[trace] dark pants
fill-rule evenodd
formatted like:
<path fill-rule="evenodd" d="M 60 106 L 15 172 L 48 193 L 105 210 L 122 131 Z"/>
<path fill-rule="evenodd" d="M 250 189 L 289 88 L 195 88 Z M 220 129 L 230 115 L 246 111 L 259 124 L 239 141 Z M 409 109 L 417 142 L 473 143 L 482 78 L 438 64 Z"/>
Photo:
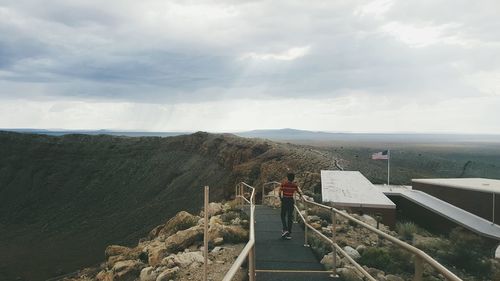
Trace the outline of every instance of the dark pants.
<path fill-rule="evenodd" d="M 290 197 L 284 197 L 283 199 L 282 197 L 281 212 L 281 219 L 283 227 L 283 231 L 287 231 L 291 234 L 292 228 L 293 213 L 294 207 L 294 199 Z"/>

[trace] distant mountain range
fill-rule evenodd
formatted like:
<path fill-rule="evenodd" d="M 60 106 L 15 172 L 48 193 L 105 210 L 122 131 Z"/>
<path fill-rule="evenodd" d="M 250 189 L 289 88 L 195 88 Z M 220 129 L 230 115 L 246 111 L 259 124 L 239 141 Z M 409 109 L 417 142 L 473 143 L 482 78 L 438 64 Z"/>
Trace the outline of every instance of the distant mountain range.
<path fill-rule="evenodd" d="M 288 128 L 280 129 L 256 130 L 231 133 L 238 136 L 250 138 L 259 138 L 280 141 L 319 141 L 323 142 L 328 141 L 365 142 L 411 142 L 415 143 L 422 142 L 448 142 L 479 142 L 500 143 L 500 134 L 464 134 L 410 133 L 345 133 L 317 131 L 300 130 Z M 189 131 L 181 132 L 152 132 L 130 131 L 96 130 L 56 130 L 34 129 L 0 129 L 6 131 L 11 131 L 23 133 L 42 134 L 58 136 L 72 134 L 107 135 L 136 137 L 153 136 L 164 137 L 184 135 L 194 133 Z"/>

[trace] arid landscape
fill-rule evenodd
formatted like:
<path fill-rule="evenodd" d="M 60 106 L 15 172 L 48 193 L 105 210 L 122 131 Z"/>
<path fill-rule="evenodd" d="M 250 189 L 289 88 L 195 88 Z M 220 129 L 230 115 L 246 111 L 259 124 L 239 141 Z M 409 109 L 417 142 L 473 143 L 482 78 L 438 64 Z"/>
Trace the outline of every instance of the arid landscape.
<path fill-rule="evenodd" d="M 293 170 L 298 174 L 298 181 L 305 189 L 319 192 L 319 170 L 324 169 L 336 169 L 335 162 L 346 170 L 359 170 L 375 183 L 384 183 L 386 176 L 385 161 L 369 160 L 370 153 L 384 147 L 379 144 L 336 143 L 325 145 L 295 144 L 259 139 L 247 139 L 227 134 L 198 133 L 173 137 L 135 137 L 74 135 L 54 136 L 1 132 L 0 137 L 0 214 L 1 231 L 0 236 L 0 276 L 2 280 L 42 280 L 98 263 L 106 246 L 112 244 L 133 245 L 155 226 L 165 222 L 178 211 L 199 212 L 202 202 L 202 186 L 211 185 L 211 198 L 215 201 L 232 199 L 236 182 L 244 181 L 257 186 L 270 180 L 281 180 L 288 169 Z M 403 144 L 393 145 L 392 175 L 391 179 L 394 184 L 409 184 L 411 178 L 430 177 L 479 177 L 500 178 L 497 144 L 479 146 L 474 144 L 431 145 Z"/>

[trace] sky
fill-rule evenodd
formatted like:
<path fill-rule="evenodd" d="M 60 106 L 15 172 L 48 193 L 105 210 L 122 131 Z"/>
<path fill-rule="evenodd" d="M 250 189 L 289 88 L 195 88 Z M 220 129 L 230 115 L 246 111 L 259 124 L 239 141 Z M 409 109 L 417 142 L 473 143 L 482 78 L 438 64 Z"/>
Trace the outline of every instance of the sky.
<path fill-rule="evenodd" d="M 500 1 L 494 0 L 374 0 L 298 1 L 290 0 L 256 1 L 98 0 L 15 0 L 0 0 L 0 128 L 93 129 L 153 131 L 194 131 L 231 132 L 258 129 L 291 128 L 337 132 L 402 132 L 500 134 Z"/>

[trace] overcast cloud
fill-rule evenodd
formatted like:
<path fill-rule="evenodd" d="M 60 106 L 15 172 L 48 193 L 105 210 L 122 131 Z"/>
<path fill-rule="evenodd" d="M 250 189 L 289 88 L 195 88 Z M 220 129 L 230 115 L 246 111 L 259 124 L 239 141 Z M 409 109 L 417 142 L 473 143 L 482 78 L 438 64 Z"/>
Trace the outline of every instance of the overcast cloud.
<path fill-rule="evenodd" d="M 388 132 L 409 131 L 426 132 L 500 133 L 500 21 L 498 16 L 500 2 L 493 0 L 474 1 L 464 0 L 360 1 L 170 1 L 150 0 L 140 1 L 56 0 L 48 1 L 0 1 L 0 128 L 42 128 L 152 130 L 158 131 L 181 130 L 236 131 L 253 129 L 289 127 L 325 131 Z"/>

